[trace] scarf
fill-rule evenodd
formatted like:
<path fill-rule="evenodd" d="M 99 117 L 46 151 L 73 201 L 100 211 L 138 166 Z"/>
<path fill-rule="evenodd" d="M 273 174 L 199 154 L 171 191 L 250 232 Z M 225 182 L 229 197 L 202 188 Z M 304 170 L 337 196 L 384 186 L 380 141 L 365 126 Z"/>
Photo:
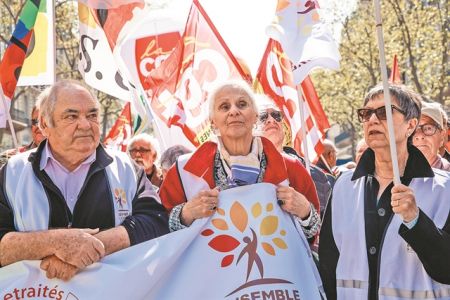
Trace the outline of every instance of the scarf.
<path fill-rule="evenodd" d="M 218 150 L 223 167 L 227 176 L 227 182 L 230 187 L 242 186 L 257 183 L 260 172 L 260 161 L 262 157 L 263 149 L 261 139 L 258 137 L 253 138 L 251 149 L 250 153 L 244 156 L 231 156 L 225 148 L 222 141 L 219 136 Z"/>

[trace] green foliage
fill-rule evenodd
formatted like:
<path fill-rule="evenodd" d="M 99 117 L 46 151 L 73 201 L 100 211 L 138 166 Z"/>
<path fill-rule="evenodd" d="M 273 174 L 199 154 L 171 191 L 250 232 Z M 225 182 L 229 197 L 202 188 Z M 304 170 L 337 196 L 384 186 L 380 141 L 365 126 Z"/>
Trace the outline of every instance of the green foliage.
<path fill-rule="evenodd" d="M 443 104 L 450 100 L 449 95 L 449 85 L 448 30 L 449 26 L 448 1 L 443 0 L 433 1 L 409 0 L 384 0 L 382 4 L 383 27 L 387 65 L 391 67 L 394 55 L 398 54 L 399 68 L 405 80 L 405 84 L 422 94 Z M 357 10 L 345 21 L 340 45 L 341 67 L 339 71 L 319 71 L 314 73 L 312 77 L 325 110 L 332 124 L 337 123 L 348 129 L 354 128 L 356 135 L 361 136 L 361 125 L 357 120 L 356 109 L 361 107 L 364 96 L 368 89 L 381 81 L 378 50 L 372 1 L 360 1 Z"/>

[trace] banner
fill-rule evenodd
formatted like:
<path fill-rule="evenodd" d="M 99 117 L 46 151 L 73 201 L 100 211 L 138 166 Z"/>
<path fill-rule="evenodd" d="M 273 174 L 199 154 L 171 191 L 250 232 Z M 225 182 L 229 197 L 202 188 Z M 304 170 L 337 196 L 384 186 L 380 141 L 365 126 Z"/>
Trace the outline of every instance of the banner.
<path fill-rule="evenodd" d="M 0 81 L 1 87 L 0 92 L 1 94 L 0 101 L 3 101 L 3 95 L 6 99 L 5 108 L 4 105 L 0 105 L 0 128 L 5 128 L 7 117 L 7 111 L 9 111 L 11 101 L 13 97 L 17 82 L 20 76 L 22 67 L 33 33 L 33 29 L 40 6 L 44 2 L 36 0 L 35 1 L 27 0 L 24 5 L 13 33 L 7 48 L 0 62 Z"/>
<path fill-rule="evenodd" d="M 43 85 L 52 85 L 55 80 L 55 47 L 54 24 L 54 12 L 53 1 L 49 0 L 42 0 L 39 9 L 34 27 L 33 34 L 21 72 L 17 86 Z"/>
<path fill-rule="evenodd" d="M 298 86 L 314 67 L 322 67 L 332 69 L 338 69 L 340 57 L 338 47 L 326 25 L 321 22 L 318 11 L 319 5 L 317 0 L 306 1 L 302 0 L 278 0 L 277 15 L 279 21 L 268 27 L 268 32 L 269 36 L 279 41 L 287 55 L 293 64 L 292 68 L 293 70 L 294 84 Z"/>
<path fill-rule="evenodd" d="M 235 57 L 234 57 L 198 1 L 194 0 L 182 39 L 170 55 L 157 69 L 153 70 L 147 78 L 147 82 L 150 88 L 147 92 L 148 97 L 151 101 L 151 107 L 154 114 L 164 122 L 168 128 L 174 125 L 180 127 L 187 138 L 195 146 L 200 145 L 209 139 L 211 132 L 208 114 L 208 105 L 206 101 L 208 91 L 216 84 L 232 78 L 240 78 L 251 82 L 251 75 L 245 72 Z"/>
<path fill-rule="evenodd" d="M 399 84 L 401 84 L 402 83 L 400 71 L 399 71 L 397 55 L 394 55 L 393 63 L 389 80 L 390 83 Z"/>
<path fill-rule="evenodd" d="M 110 9 L 117 8 L 121 6 L 129 4 L 138 3 L 143 4 L 145 0 L 78 0 L 79 4 L 80 6 L 80 4 L 96 9 Z"/>
<path fill-rule="evenodd" d="M 25 299 L 29 298 L 50 299 L 230 299 L 313 300 L 320 299 L 321 282 L 304 235 L 290 216 L 281 210 L 277 203 L 275 185 L 263 183 L 225 190 L 219 194 L 219 207 L 213 216 L 195 221 L 190 227 L 118 252 L 104 258 L 101 263 L 97 263 L 80 272 L 69 283 L 54 279 L 49 281 L 39 267 L 39 261 L 30 261 L 20 262 L 0 269 L 0 298 L 5 299 Z"/>
<path fill-rule="evenodd" d="M 284 114 L 284 125 L 286 128 L 285 144 L 289 146 L 294 147 L 297 152 L 303 155 L 302 146 L 302 135 L 298 93 L 294 83 L 291 68 L 291 63 L 288 57 L 284 52 L 279 42 L 270 38 L 267 46 L 266 51 L 261 62 L 255 82 L 255 90 L 270 97 Z M 302 84 L 303 94 L 300 99 L 303 106 L 304 115 L 306 126 L 306 138 L 308 141 L 308 150 L 310 162 L 316 160 L 322 153 L 324 148 L 322 142 L 325 135 L 325 129 L 329 127 L 328 121 L 313 87 L 309 77 Z"/>

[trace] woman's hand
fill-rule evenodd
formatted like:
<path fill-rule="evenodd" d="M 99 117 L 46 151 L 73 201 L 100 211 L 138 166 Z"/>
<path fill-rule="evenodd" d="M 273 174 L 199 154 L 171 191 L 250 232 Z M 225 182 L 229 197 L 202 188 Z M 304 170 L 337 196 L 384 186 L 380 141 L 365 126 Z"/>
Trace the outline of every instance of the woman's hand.
<path fill-rule="evenodd" d="M 287 186 L 279 186 L 276 191 L 277 195 L 277 199 L 281 200 L 281 208 L 285 211 L 298 217 L 303 220 L 307 219 L 309 215 L 311 210 L 310 203 L 305 196 L 298 192 L 294 188 Z"/>
<path fill-rule="evenodd" d="M 407 186 L 402 184 L 398 184 L 393 187 L 391 191 L 391 203 L 393 210 L 393 212 L 400 215 L 404 222 L 408 223 L 415 219 L 419 212 L 418 208 L 416 204 L 415 197 L 413 190 Z"/>
<path fill-rule="evenodd" d="M 206 190 L 200 191 L 196 196 L 185 204 L 181 212 L 180 218 L 183 225 L 190 226 L 194 220 L 202 218 L 211 216 L 215 211 L 217 207 L 218 203 L 218 199 L 219 191 L 215 188 L 216 189 Z"/>

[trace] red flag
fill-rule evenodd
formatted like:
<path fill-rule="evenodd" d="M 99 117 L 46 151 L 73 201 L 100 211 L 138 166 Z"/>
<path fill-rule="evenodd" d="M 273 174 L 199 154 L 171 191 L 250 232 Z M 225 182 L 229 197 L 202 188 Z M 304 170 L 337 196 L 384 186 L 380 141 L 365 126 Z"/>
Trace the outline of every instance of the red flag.
<path fill-rule="evenodd" d="M 279 42 L 270 39 L 258 70 L 255 84 L 257 89 L 273 99 L 275 103 L 284 113 L 287 127 L 289 132 L 285 141 L 288 145 L 293 146 L 300 153 L 302 153 L 301 148 L 302 139 L 301 132 L 301 125 L 297 90 L 294 84 L 290 60 L 284 52 Z M 316 93 L 309 78 L 306 81 L 302 86 L 304 97 L 302 99 L 305 117 L 306 129 L 308 144 L 308 151 L 311 162 L 318 158 L 323 151 L 323 147 L 322 142 L 326 128 L 329 128 L 329 124 L 321 106 Z"/>
<path fill-rule="evenodd" d="M 155 115 L 163 121 L 168 127 L 175 125 L 181 128 L 184 134 L 194 146 L 198 146 L 209 139 L 211 131 L 208 115 L 208 106 L 205 102 L 208 92 L 214 84 L 233 78 L 240 78 L 251 82 L 251 76 L 245 72 L 224 41 L 198 1 L 194 0 L 190 12 L 183 37 L 169 57 L 156 69 L 152 71 L 147 78 L 147 82 L 150 87 L 147 91 L 148 96 L 151 101 L 151 107 Z"/>
<path fill-rule="evenodd" d="M 391 72 L 389 81 L 390 83 L 401 84 L 402 82 L 400 73 L 398 65 L 397 55 L 394 55 L 393 64 Z"/>
<path fill-rule="evenodd" d="M 125 105 L 123 110 L 119 116 L 115 123 L 104 140 L 104 144 L 109 148 L 111 148 L 125 152 L 126 152 L 129 139 L 132 137 L 132 125 L 131 127 L 132 122 L 130 104 L 128 101 Z"/>

